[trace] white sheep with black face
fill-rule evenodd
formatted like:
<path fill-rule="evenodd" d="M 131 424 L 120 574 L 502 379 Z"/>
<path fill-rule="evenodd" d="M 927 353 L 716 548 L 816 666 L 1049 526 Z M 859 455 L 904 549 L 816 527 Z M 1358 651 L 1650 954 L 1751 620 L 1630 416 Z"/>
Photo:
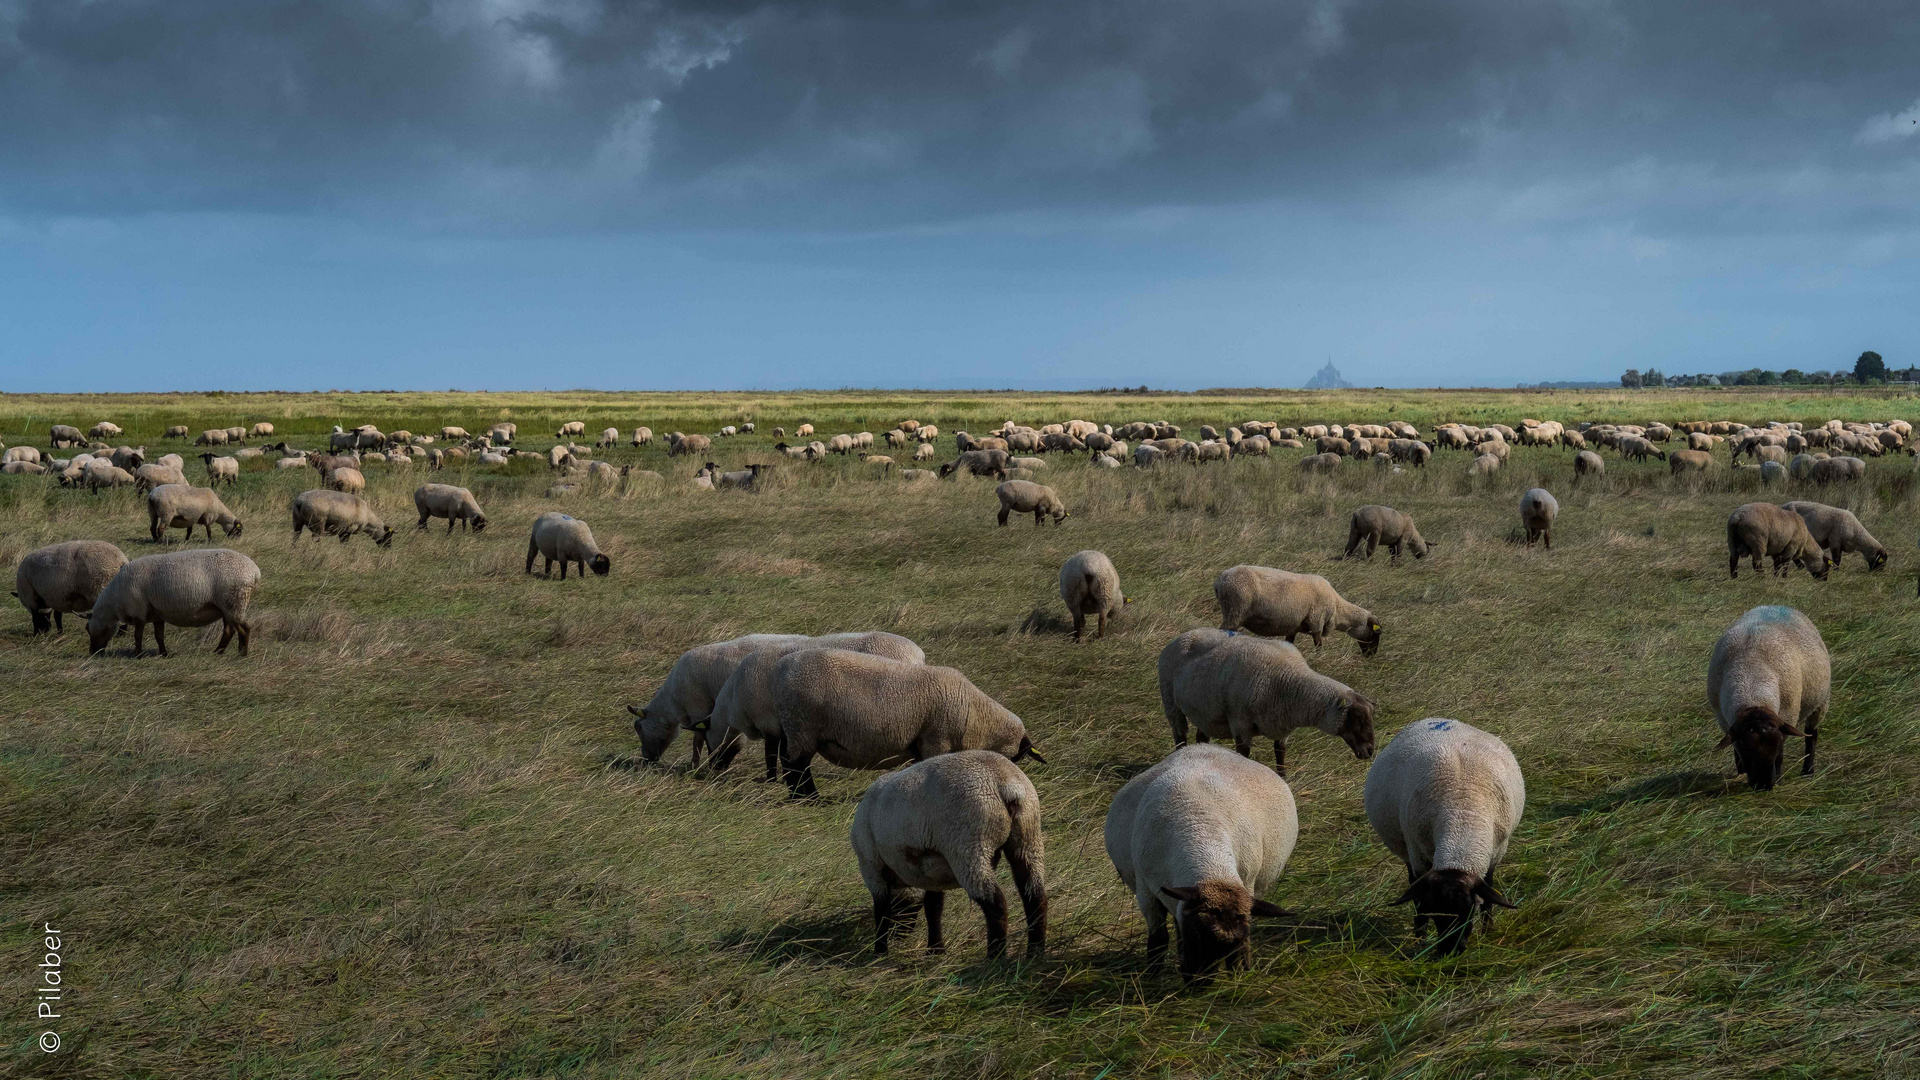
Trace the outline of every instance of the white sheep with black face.
<path fill-rule="evenodd" d="M 1716 645 L 1708 670 L 1708 699 L 1723 735 L 1717 749 L 1734 748 L 1736 768 L 1759 790 L 1771 790 L 1783 770 L 1785 738 L 1804 738 L 1803 775 L 1812 773 L 1818 729 L 1830 705 L 1831 671 L 1829 654 L 1818 630 L 1804 614 L 1789 607 L 1769 605 L 1750 609 L 1725 632 Z"/>

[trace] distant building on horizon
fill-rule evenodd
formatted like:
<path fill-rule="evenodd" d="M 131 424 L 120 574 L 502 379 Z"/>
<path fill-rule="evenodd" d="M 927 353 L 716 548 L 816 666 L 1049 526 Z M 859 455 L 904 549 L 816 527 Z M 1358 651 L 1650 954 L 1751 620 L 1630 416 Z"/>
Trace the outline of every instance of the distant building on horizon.
<path fill-rule="evenodd" d="M 1347 381 L 1330 361 L 1305 384 L 1305 389 L 1346 389 L 1353 388 L 1353 384 Z"/>

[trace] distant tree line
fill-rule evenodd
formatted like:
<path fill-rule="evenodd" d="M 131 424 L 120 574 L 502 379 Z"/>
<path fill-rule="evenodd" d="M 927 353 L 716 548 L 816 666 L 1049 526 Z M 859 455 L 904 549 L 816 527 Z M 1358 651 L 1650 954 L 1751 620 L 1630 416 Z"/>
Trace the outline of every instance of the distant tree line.
<path fill-rule="evenodd" d="M 1890 368 L 1879 353 L 1867 350 L 1861 354 L 1851 370 L 1817 370 L 1809 372 L 1794 368 L 1778 371 L 1753 368 L 1716 374 L 1666 375 L 1655 368 L 1644 372 L 1630 368 L 1621 376 L 1621 386 L 1627 388 L 1800 385 L 1867 385 L 1893 383 L 1920 383 L 1920 369 L 1913 366 L 1900 370 Z"/>

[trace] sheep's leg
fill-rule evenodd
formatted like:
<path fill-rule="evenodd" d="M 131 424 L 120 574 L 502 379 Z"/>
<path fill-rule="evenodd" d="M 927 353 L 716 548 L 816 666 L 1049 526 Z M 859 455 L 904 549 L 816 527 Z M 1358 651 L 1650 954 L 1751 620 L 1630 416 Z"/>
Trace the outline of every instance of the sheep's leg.
<path fill-rule="evenodd" d="M 1737 550 L 1730 552 L 1729 561 L 1730 579 L 1737 579 L 1741 553 Z"/>
<path fill-rule="evenodd" d="M 54 610 L 52 613 L 53 622 L 57 633 L 64 634 L 64 626 L 62 617 L 62 613 L 58 610 Z M 41 632 L 41 628 L 37 625 L 35 631 L 37 633 Z M 36 623 L 39 623 L 40 619 L 36 618 Z"/>
<path fill-rule="evenodd" d="M 1276 739 L 1274 743 L 1275 769 L 1278 775 L 1284 779 L 1286 775 L 1286 765 L 1285 761 L 1286 747 L 1283 739 Z"/>
<path fill-rule="evenodd" d="M 1045 512 L 1041 510 L 1034 510 L 1034 519 L 1036 527 L 1045 525 Z"/>
<path fill-rule="evenodd" d="M 216 648 L 216 654 L 223 654 L 235 632 L 234 625 L 230 622 L 223 622 L 222 633 Z"/>
<path fill-rule="evenodd" d="M 990 881 L 985 884 L 982 895 L 975 895 L 973 898 L 985 917 L 987 933 L 987 955 L 990 960 L 1003 957 L 1006 951 L 1007 933 L 1007 904 L 1004 892 L 997 882 Z"/>
<path fill-rule="evenodd" d="M 533 573 L 533 565 L 538 553 L 537 544 L 530 538 L 528 549 L 525 568 L 526 573 Z"/>
<path fill-rule="evenodd" d="M 164 620 L 155 619 L 153 623 L 154 634 L 159 655 L 163 657 L 169 656 L 164 637 Z"/>
<path fill-rule="evenodd" d="M 1107 614 L 1103 609 L 1098 616 L 1098 625 L 1096 638 L 1104 639 L 1107 622 Z"/>
<path fill-rule="evenodd" d="M 237 652 L 240 657 L 245 657 L 249 654 L 250 631 L 250 625 L 236 621 L 235 625 L 238 642 Z"/>
<path fill-rule="evenodd" d="M 783 752 L 782 759 L 783 776 L 789 788 L 791 798 L 809 798 L 818 795 L 817 787 L 810 769 L 810 762 L 814 755 L 810 752 L 797 758 L 788 759 Z"/>
<path fill-rule="evenodd" d="M 998 515 L 998 523 L 1001 527 L 1007 525 L 1010 512 L 1010 508 L 1003 506 Z"/>
<path fill-rule="evenodd" d="M 1243 757 L 1251 757 L 1251 735 L 1242 733 L 1234 733 L 1236 751 Z"/>
<path fill-rule="evenodd" d="M 1378 533 L 1368 534 L 1366 549 L 1366 559 L 1370 561 L 1378 547 L 1379 537 Z M 1390 549 L 1390 557 L 1398 558 L 1398 545 L 1393 545 Z"/>
<path fill-rule="evenodd" d="M 1142 911 L 1147 923 L 1146 959 L 1148 966 L 1155 966 L 1163 961 L 1170 942 L 1165 909 L 1155 904 L 1151 912 Z"/>
<path fill-rule="evenodd" d="M 945 951 L 943 920 L 946 892 L 938 890 L 926 890 L 922 899 L 922 908 L 925 914 L 927 926 L 927 950 L 931 953 L 941 953 Z"/>
<path fill-rule="evenodd" d="M 894 919 L 894 891 L 889 889 L 883 892 L 878 890 L 872 893 L 875 934 L 873 948 L 875 955 L 887 955 Z"/>
<path fill-rule="evenodd" d="M 763 740 L 765 744 L 765 752 L 766 782 L 772 782 L 780 777 L 780 757 L 784 744 L 784 739 L 780 737 L 768 737 Z"/>
<path fill-rule="evenodd" d="M 1550 529 L 1542 531 L 1542 539 L 1546 550 L 1551 550 L 1551 534 Z"/>
<path fill-rule="evenodd" d="M 1008 864 L 1018 893 L 1021 898 L 1027 926 L 1029 958 L 1045 949 L 1048 900 L 1042 875 L 1035 870 L 1025 851 L 1006 850 Z"/>
<path fill-rule="evenodd" d="M 1073 613 L 1073 640 L 1078 643 L 1082 638 L 1085 622 L 1085 617 L 1084 613 L 1076 609 Z M 1102 619 L 1104 622 L 1104 615 Z"/>
<path fill-rule="evenodd" d="M 1804 752 L 1802 772 L 1802 776 L 1811 775 L 1814 770 L 1815 750 L 1819 733 L 1810 726 L 1804 739 Z"/>
<path fill-rule="evenodd" d="M 134 632 L 134 643 L 132 655 L 137 658 L 141 655 L 144 649 L 144 639 L 145 625 L 143 621 L 133 620 L 132 624 Z"/>

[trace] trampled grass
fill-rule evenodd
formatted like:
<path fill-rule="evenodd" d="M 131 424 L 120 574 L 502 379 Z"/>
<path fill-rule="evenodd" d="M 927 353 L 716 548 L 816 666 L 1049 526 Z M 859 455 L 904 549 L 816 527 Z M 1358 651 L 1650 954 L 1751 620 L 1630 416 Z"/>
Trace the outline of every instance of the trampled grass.
<path fill-rule="evenodd" d="M 689 464 L 656 446 L 607 455 L 664 473 L 663 485 L 552 500 L 544 468 L 433 477 L 472 486 L 494 523 L 481 537 L 411 532 L 415 471 L 369 469 L 370 496 L 402 533 L 391 547 L 289 540 L 287 501 L 313 474 L 250 468 L 227 501 L 247 524 L 235 542 L 263 568 L 252 657 L 213 656 L 213 634 L 176 633 L 173 658 L 86 657 L 84 633 L 35 640 L 20 609 L 0 629 L 0 896 L 6 911 L 0 1062 L 17 1073 L 113 1077 L 826 1076 L 1906 1077 L 1920 1068 L 1920 711 L 1912 704 L 1920 641 L 1913 460 L 1876 459 L 1865 483 L 1809 496 L 1851 507 L 1894 553 L 1889 571 L 1725 579 L 1724 515 L 1741 501 L 1784 497 L 1726 470 L 1690 484 L 1608 454 L 1608 482 L 1574 488 L 1568 451 L 1521 450 L 1491 482 L 1470 482 L 1461 453 L 1399 475 L 1351 464 L 1329 480 L 1300 478 L 1293 453 L 1208 467 L 1102 471 L 1054 458 L 1045 473 L 1075 513 L 1062 527 L 996 526 L 990 480 L 904 485 L 853 459 L 779 468 L 761 492 L 694 492 Z M 1254 969 L 1198 990 L 1142 963 L 1143 927 L 1104 853 L 1099 830 L 1112 792 L 1169 750 L 1153 659 L 1176 632 L 1217 621 L 1211 579 L 1241 561 L 1321 573 L 1386 624 L 1378 657 L 1331 640 L 1308 660 L 1380 700 L 1380 740 L 1420 716 L 1453 715 L 1507 738 L 1527 773 L 1530 803 L 1501 881 L 1521 904 L 1454 961 L 1425 956 L 1395 898 L 1405 878 L 1367 828 L 1359 797 L 1365 769 L 1336 740 L 1301 731 L 1289 749 L 1302 841 L 1272 898 L 1299 918 L 1257 928 Z M 1041 794 L 1054 922 L 1048 958 L 987 964 L 978 912 L 949 904 L 949 954 L 869 957 L 870 910 L 845 834 L 867 775 L 819 767 L 823 799 L 795 805 L 757 778 L 757 753 L 716 779 L 686 772 L 684 742 L 660 769 L 641 768 L 625 703 L 643 701 L 683 648 L 744 632 L 870 629 L 907 634 L 1022 715 L 1051 762 L 1029 770 Z M 1346 395 L 264 395 L 0 399 L 0 438 L 44 446 L 46 423 L 113 419 L 158 454 L 161 429 L 272 421 L 298 446 L 336 422 L 432 429 L 514 418 L 537 450 L 561 420 L 696 431 L 753 418 L 760 435 L 716 442 L 714 461 L 768 460 L 772 425 L 879 431 L 908 415 L 950 431 L 1018 420 L 1437 420 L 1912 417 L 1911 397 L 1356 391 Z M 1725 625 L 1763 601 L 1806 610 L 1833 651 L 1835 696 L 1816 773 L 1757 796 L 1734 779 L 1703 696 L 1706 660 Z M 43 542 L 90 536 L 151 553 L 140 499 L 0 476 L 0 571 Z M 1108 552 L 1135 602 L 1107 639 L 1073 646 L 1054 586 L 1060 562 L 1085 546 Z M 611 577 L 561 582 L 522 573 L 529 520 L 556 507 L 588 520 L 615 564 Z M 1350 510 L 1369 501 L 1408 510 L 1439 549 L 1425 561 L 1339 561 Z M 67 931 L 68 1000 L 59 1055 L 41 1054 L 29 1003 L 42 921 Z M 1551 554 L 1516 543 L 1518 493 L 1540 483 L 1564 506 Z"/>

